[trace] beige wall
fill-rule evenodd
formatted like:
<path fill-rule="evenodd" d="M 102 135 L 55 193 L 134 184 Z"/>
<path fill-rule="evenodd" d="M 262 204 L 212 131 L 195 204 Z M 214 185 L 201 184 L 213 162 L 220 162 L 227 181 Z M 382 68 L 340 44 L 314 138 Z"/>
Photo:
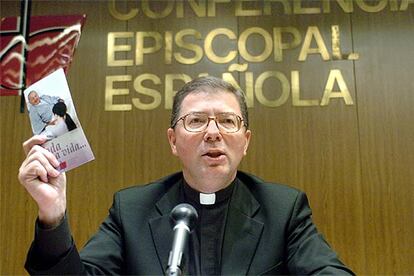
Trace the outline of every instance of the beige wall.
<path fill-rule="evenodd" d="M 274 182 L 282 182 L 306 191 L 313 209 L 315 222 L 346 264 L 359 274 L 413 274 L 414 244 L 413 170 L 414 160 L 414 84 L 413 79 L 414 57 L 412 50 L 414 43 L 414 8 L 411 4 L 406 11 L 391 11 L 390 3 L 381 12 L 369 13 L 354 5 L 353 13 L 346 13 L 333 3 L 331 13 L 282 15 L 254 17 L 234 17 L 234 6 L 222 4 L 215 18 L 198 18 L 188 11 L 186 19 L 177 19 L 174 15 L 159 20 L 137 17 L 128 21 L 115 20 L 109 13 L 107 3 L 68 1 L 60 3 L 33 1 L 32 15 L 87 14 L 88 18 L 68 76 L 69 84 L 80 120 L 96 156 L 95 161 L 68 173 L 68 209 L 74 237 L 80 248 L 95 231 L 106 215 L 115 190 L 138 183 L 142 184 L 178 170 L 180 166 L 177 160 L 171 156 L 166 137 L 170 110 L 164 109 L 164 97 L 160 107 L 147 111 L 134 108 L 130 111 L 105 111 L 105 76 L 117 74 L 129 74 L 135 77 L 144 73 L 155 73 L 163 79 L 164 74 L 184 73 L 194 78 L 199 71 L 219 76 L 228 70 L 229 64 L 216 65 L 205 58 L 193 66 L 177 64 L 164 65 L 162 52 L 146 59 L 145 66 L 108 68 L 106 58 L 108 32 L 131 31 L 176 31 L 191 27 L 203 34 L 219 26 L 230 28 L 238 35 L 248 27 L 254 26 L 270 30 L 275 26 L 294 26 L 304 35 L 308 26 L 317 26 L 325 39 L 330 54 L 330 25 L 340 25 L 342 47 L 345 53 L 357 52 L 360 59 L 353 61 L 322 61 L 319 55 L 310 55 L 304 63 L 297 61 L 301 46 L 286 51 L 281 63 L 268 59 L 261 63 L 249 64 L 248 71 L 257 76 L 266 71 L 281 71 L 290 79 L 290 71 L 300 71 L 301 98 L 321 100 L 330 70 L 337 69 L 341 70 L 354 104 L 346 105 L 343 99 L 331 99 L 328 106 L 293 107 L 291 97 L 280 107 L 268 107 L 255 100 L 253 108 L 249 109 L 253 136 L 248 155 L 241 165 L 242 169 Z M 0 177 L 0 274 L 22 274 L 25 256 L 33 236 L 33 224 L 36 217 L 36 206 L 18 183 L 16 176 L 19 165 L 24 157 L 20 144 L 31 135 L 27 114 L 19 113 L 20 97 L 0 97 L 0 162 L 1 168 Z M 19 2 L 1 1 L 1 16 L 13 16 L 19 14 Z M 275 99 L 280 93 L 280 87 L 269 82 L 263 87 L 266 98 Z M 116 98 L 117 103 L 131 103 L 131 99 L 139 97 L 129 83 L 130 95 Z M 264 44 L 259 41 L 249 46 L 253 53 L 261 52 Z M 218 53 L 227 48 L 223 45 L 215 45 Z M 245 73 L 239 73 L 238 78 L 243 85 Z M 129 1 L 130 7 L 140 6 L 135 1 Z M 154 87 L 162 92 L 163 85 Z M 119 4 L 119 10 L 128 10 Z M 133 58 L 128 53 L 124 58 Z"/>

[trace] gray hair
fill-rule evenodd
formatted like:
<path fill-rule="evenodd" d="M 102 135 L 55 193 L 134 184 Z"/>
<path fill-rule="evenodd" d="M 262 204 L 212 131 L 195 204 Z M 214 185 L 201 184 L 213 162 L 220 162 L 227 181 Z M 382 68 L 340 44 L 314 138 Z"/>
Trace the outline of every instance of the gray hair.
<path fill-rule="evenodd" d="M 32 90 L 26 95 L 29 96 L 33 93 L 36 93 L 38 95 L 37 91 L 33 90 Z"/>
<path fill-rule="evenodd" d="M 247 106 L 244 93 L 229 83 L 219 78 L 211 76 L 197 78 L 185 84 L 175 95 L 173 100 L 173 104 L 171 116 L 170 127 L 174 126 L 179 118 L 178 118 L 181 108 L 182 103 L 185 97 L 190 94 L 202 92 L 212 93 L 219 91 L 225 91 L 231 93 L 236 96 L 242 115 L 244 127 L 248 128 L 248 113 Z"/>

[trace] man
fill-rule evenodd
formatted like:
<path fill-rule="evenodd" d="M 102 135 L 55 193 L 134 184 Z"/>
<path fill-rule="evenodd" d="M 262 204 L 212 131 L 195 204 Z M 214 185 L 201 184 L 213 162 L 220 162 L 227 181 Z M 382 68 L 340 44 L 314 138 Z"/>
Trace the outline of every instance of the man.
<path fill-rule="evenodd" d="M 35 239 L 29 252 L 25 268 L 32 274 L 109 274 L 163 275 L 166 268 L 173 237 L 169 219 L 170 212 L 177 204 L 185 202 L 195 206 L 199 216 L 197 225 L 190 237 L 184 260 L 184 273 L 192 275 L 213 275 L 336 274 L 353 274 L 340 261 L 318 232 L 311 219 L 311 212 L 305 195 L 301 192 L 285 186 L 266 183 L 254 176 L 237 171 L 238 165 L 247 151 L 251 135 L 248 125 L 248 116 L 244 95 L 229 84 L 215 77 L 202 77 L 188 83 L 175 95 L 170 128 L 167 133 L 172 152 L 182 161 L 182 172 L 168 176 L 149 185 L 132 187 L 116 193 L 108 216 L 98 231 L 79 254 L 72 240 L 66 216 L 65 176 L 54 169 L 59 165 L 54 156 L 38 145 L 44 141 L 44 137 L 36 136 L 24 143 L 24 149 L 28 154 L 20 169 L 19 179 L 38 204 L 39 210 Z"/>
<path fill-rule="evenodd" d="M 28 95 L 28 99 L 30 104 L 29 113 L 32 129 L 34 134 L 40 134 L 44 130 L 47 125 L 51 123 L 53 117 L 52 108 L 57 102 L 62 101 L 58 96 L 41 95 L 40 97 L 36 91 L 31 91 Z"/>

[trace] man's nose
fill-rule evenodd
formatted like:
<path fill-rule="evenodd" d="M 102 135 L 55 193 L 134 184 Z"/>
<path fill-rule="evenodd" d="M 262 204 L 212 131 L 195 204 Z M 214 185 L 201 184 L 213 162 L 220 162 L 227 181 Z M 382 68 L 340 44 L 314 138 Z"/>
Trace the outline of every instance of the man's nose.
<path fill-rule="evenodd" d="M 215 120 L 210 120 L 205 131 L 205 134 L 204 139 L 207 141 L 220 141 L 222 137 L 219 129 Z"/>

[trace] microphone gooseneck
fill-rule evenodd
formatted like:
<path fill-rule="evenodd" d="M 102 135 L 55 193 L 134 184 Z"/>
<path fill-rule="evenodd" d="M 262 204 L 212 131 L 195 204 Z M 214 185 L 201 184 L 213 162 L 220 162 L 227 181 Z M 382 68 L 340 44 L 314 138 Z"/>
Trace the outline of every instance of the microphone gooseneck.
<path fill-rule="evenodd" d="M 165 275 L 172 276 L 178 276 L 182 275 L 181 261 L 182 261 L 183 254 L 189 235 L 194 228 L 197 222 L 198 216 L 197 212 L 194 207 L 186 203 L 182 203 L 173 208 L 170 214 L 170 220 L 174 233 L 174 237 L 173 241 L 172 248 L 169 255 L 168 266 Z"/>

